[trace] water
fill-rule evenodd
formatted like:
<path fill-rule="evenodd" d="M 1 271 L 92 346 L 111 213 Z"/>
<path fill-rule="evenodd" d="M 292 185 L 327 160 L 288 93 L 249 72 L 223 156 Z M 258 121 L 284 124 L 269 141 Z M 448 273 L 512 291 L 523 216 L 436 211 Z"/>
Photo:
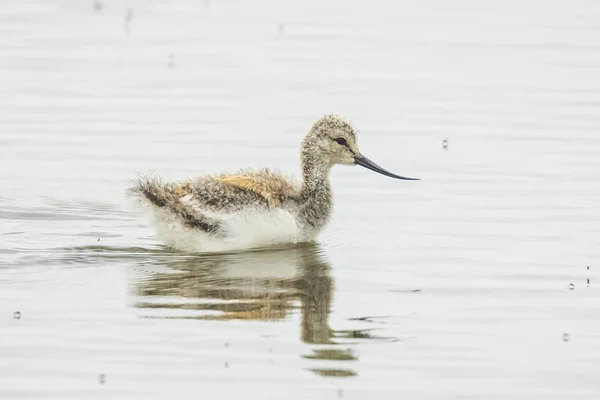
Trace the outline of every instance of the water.
<path fill-rule="evenodd" d="M 206 398 L 425 399 L 597 399 L 600 395 L 600 288 L 600 113 L 600 4 L 590 1 L 426 1 L 417 3 L 305 1 L 58 1 L 0 2 L 0 399 L 163 398 Z M 395 181 L 358 167 L 334 168 L 335 215 L 317 245 L 192 258 L 160 247 L 150 226 L 126 205 L 123 192 L 137 172 L 155 171 L 167 180 L 264 164 L 297 173 L 299 142 L 314 119 L 331 110 L 347 116 L 359 128 L 361 152 L 395 173 L 422 178 L 419 182 Z"/>

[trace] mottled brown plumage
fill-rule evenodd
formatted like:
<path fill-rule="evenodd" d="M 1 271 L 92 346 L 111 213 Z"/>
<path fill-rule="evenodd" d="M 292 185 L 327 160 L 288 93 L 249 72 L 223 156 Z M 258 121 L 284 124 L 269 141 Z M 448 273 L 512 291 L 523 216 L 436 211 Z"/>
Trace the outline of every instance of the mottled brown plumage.
<path fill-rule="evenodd" d="M 215 177 L 215 180 L 226 185 L 231 185 L 254 192 L 265 198 L 269 207 L 280 207 L 286 198 L 291 198 L 297 194 L 298 187 L 280 174 L 267 169 L 260 171 L 243 171 L 239 174 L 233 175 L 223 175 Z"/>

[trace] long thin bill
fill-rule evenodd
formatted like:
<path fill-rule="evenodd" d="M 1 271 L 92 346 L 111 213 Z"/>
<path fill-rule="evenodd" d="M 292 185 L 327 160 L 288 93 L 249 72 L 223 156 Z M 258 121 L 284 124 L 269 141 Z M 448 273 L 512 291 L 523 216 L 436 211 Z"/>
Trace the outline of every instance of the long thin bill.
<path fill-rule="evenodd" d="M 407 180 L 421 180 L 417 178 L 412 178 L 400 176 L 386 170 L 373 162 L 366 157 L 360 154 L 354 157 L 355 164 L 356 164 L 386 176 L 398 179 Z"/>

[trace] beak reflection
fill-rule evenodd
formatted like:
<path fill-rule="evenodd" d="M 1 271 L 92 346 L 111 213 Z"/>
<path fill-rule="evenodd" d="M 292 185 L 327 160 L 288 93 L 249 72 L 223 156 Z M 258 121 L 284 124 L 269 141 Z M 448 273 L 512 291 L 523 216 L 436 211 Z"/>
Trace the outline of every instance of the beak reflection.
<path fill-rule="evenodd" d="M 386 170 L 375 163 L 366 157 L 361 154 L 357 154 L 359 155 L 354 156 L 354 160 L 355 164 L 356 164 L 386 176 L 398 179 L 407 180 L 421 180 L 417 178 L 412 178 L 400 176 Z"/>

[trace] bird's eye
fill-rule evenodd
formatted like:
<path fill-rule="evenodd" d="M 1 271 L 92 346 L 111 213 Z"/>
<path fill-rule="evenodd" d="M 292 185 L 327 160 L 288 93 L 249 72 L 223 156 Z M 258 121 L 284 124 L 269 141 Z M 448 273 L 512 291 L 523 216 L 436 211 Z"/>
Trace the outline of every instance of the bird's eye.
<path fill-rule="evenodd" d="M 347 144 L 346 139 L 342 138 L 337 138 L 333 140 L 335 140 L 335 142 L 336 142 L 340 145 L 345 145 Z"/>

